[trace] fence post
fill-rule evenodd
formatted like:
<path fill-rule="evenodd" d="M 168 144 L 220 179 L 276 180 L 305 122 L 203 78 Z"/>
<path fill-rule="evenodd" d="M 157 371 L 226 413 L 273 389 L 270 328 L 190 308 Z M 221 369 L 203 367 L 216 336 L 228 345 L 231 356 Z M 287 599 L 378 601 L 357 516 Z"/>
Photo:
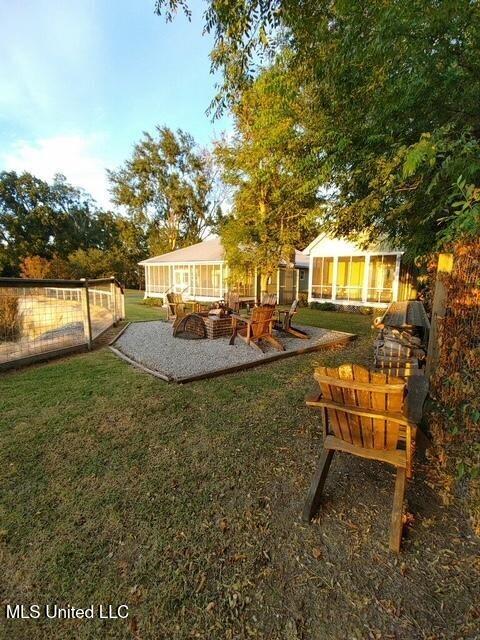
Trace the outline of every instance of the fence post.
<path fill-rule="evenodd" d="M 116 287 L 115 282 L 113 277 L 111 278 L 110 289 L 111 299 L 112 305 L 113 325 L 117 325 L 117 314 L 116 293 Z"/>
<path fill-rule="evenodd" d="M 84 278 L 81 279 L 85 282 L 81 292 L 82 311 L 83 319 L 84 333 L 88 349 L 91 350 L 92 346 L 92 332 L 90 310 L 89 293 L 88 284 L 88 280 Z"/>
<path fill-rule="evenodd" d="M 119 289 L 121 288 L 118 289 L 121 305 L 121 320 L 125 320 L 125 289 Z"/>
<path fill-rule="evenodd" d="M 443 319 L 445 314 L 447 299 L 446 288 L 441 276 L 452 273 L 453 267 L 453 254 L 449 253 L 441 253 L 438 258 L 437 275 L 435 284 L 435 288 L 432 306 L 431 327 L 428 344 L 425 374 L 429 381 L 431 373 L 435 368 L 438 361 L 438 321 Z"/>

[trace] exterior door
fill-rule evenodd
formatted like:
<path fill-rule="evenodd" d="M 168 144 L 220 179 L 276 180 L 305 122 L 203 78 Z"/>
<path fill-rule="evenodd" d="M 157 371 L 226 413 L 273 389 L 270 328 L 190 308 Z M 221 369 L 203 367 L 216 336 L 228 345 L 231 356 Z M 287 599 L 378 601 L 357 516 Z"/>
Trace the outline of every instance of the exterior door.
<path fill-rule="evenodd" d="M 296 280 L 297 270 L 292 268 L 280 268 L 278 272 L 279 282 L 279 297 L 278 304 L 291 304 L 297 296 L 296 285 Z"/>
<path fill-rule="evenodd" d="M 176 267 L 174 271 L 174 289 L 175 293 L 188 294 L 189 292 L 190 279 L 189 278 L 189 267 L 184 267 L 180 268 Z"/>

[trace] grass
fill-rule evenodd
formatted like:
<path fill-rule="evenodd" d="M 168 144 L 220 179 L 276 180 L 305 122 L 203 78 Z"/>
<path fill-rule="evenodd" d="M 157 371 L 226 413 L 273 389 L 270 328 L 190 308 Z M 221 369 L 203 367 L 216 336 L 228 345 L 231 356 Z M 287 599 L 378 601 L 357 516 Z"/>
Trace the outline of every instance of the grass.
<path fill-rule="evenodd" d="M 312 370 L 318 362 L 332 366 L 348 361 L 368 363 L 371 357 L 370 318 L 302 309 L 300 319 L 314 323 L 333 323 L 341 331 L 359 327 L 360 339 L 344 348 L 288 359 L 245 372 L 183 386 L 165 384 L 130 367 L 104 349 L 1 376 L 0 542 L 2 603 L 68 604 L 82 608 L 91 604 L 129 604 L 128 620 L 8 621 L 4 637 L 60 640 L 109 638 L 145 640 L 197 638 L 212 639 L 262 638 L 269 639 L 474 637 L 476 586 L 473 560 L 479 549 L 456 510 L 441 507 L 435 490 L 418 477 L 409 493 L 417 519 L 400 560 L 386 550 L 394 476 L 388 469 L 343 455 L 334 460 L 319 521 L 305 526 L 298 518 L 319 449 L 319 416 L 304 406 L 303 396 L 312 384 Z M 139 305 L 140 295 L 128 295 L 128 319 L 149 319 L 156 310 Z"/>
<path fill-rule="evenodd" d="M 369 335 L 371 331 L 372 318 L 370 315 L 366 316 L 358 313 L 353 313 L 316 310 L 308 308 L 300 308 L 295 318 L 295 322 L 301 324 L 348 332 L 360 335 Z"/>
<path fill-rule="evenodd" d="M 144 292 L 136 290 L 126 290 L 125 307 L 126 317 L 128 321 L 134 321 L 166 319 L 166 312 L 160 307 L 154 307 L 143 304 L 144 296 Z"/>

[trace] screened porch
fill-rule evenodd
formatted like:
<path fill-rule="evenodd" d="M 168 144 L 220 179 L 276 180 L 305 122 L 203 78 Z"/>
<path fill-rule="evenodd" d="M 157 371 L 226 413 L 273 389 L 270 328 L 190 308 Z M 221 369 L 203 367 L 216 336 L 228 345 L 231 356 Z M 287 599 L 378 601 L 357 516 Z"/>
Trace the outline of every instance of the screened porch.
<path fill-rule="evenodd" d="M 326 301 L 349 305 L 384 306 L 398 299 L 401 258 L 401 253 L 391 253 L 371 254 L 364 255 L 338 256 L 325 256 L 313 257 L 310 290 L 310 300 Z"/>
<path fill-rule="evenodd" d="M 255 297 L 255 279 L 253 274 L 247 274 L 234 282 L 229 282 L 228 269 L 224 263 L 177 263 L 160 265 L 150 264 L 145 265 L 145 297 L 162 297 L 169 292 L 181 293 L 186 299 L 193 299 L 202 301 L 216 301 L 223 298 L 229 289 L 236 291 L 242 296 Z"/>

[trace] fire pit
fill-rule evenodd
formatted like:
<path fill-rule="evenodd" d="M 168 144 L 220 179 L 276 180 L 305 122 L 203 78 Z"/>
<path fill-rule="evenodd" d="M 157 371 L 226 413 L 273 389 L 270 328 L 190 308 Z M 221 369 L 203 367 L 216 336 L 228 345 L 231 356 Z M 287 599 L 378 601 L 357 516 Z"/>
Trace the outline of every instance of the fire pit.
<path fill-rule="evenodd" d="M 203 338 L 214 339 L 226 336 L 230 336 L 232 332 L 232 320 L 230 315 L 207 312 L 190 313 L 181 319 L 174 331 L 174 336 L 192 339 L 199 339 Z"/>
<path fill-rule="evenodd" d="M 225 336 L 230 336 L 232 333 L 232 320 L 230 316 L 209 315 L 203 318 L 206 331 L 206 337 L 209 339 L 214 339 Z"/>

